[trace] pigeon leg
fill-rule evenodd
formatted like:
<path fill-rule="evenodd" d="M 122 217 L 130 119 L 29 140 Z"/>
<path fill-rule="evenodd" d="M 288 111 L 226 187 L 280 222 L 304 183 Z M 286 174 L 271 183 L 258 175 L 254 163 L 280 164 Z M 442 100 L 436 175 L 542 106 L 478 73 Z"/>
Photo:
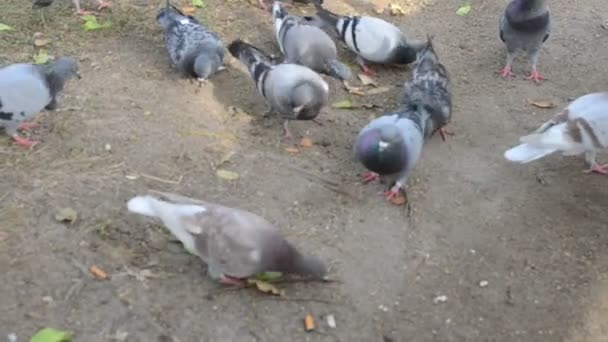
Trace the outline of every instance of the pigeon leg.
<path fill-rule="evenodd" d="M 379 174 L 374 172 L 369 171 L 364 173 L 363 172 L 362 179 L 364 183 L 368 183 L 375 180 L 379 178 Z"/>
<path fill-rule="evenodd" d="M 35 122 L 24 122 L 20 124 L 17 129 L 18 130 L 26 131 L 31 129 L 37 127 L 38 124 Z"/>
<path fill-rule="evenodd" d="M 441 136 L 443 141 L 447 140 L 446 139 L 446 135 L 450 135 L 452 136 L 455 134 L 452 132 L 447 130 L 443 127 L 442 127 L 438 129 L 440 136 Z"/>
<path fill-rule="evenodd" d="M 220 279 L 220 283 L 226 285 L 232 286 L 243 287 L 245 286 L 245 282 L 242 280 L 238 278 L 232 277 L 225 275 L 223 275 Z"/>
<path fill-rule="evenodd" d="M 262 9 L 267 10 L 268 10 L 268 6 L 266 5 L 264 0 L 258 0 L 259 3 L 262 8 Z"/>
<path fill-rule="evenodd" d="M 512 64 L 515 56 L 514 53 L 508 51 L 507 54 L 506 64 L 505 67 L 499 70 L 499 74 L 503 77 L 509 77 L 509 76 L 513 77 L 515 76 L 513 72 L 512 71 Z"/>
<path fill-rule="evenodd" d="M 541 83 L 539 82 L 545 79 L 541 76 L 537 69 L 538 57 L 539 51 L 535 51 L 530 55 L 531 72 L 530 76 L 526 79 L 533 81 L 537 83 Z"/>
<path fill-rule="evenodd" d="M 293 138 L 293 136 L 289 128 L 288 123 L 289 125 L 289 120 L 285 120 L 283 125 L 284 131 L 284 136 L 283 138 L 288 140 L 292 140 Z"/>
<path fill-rule="evenodd" d="M 98 0 L 99 5 L 98 6 L 98 10 L 101 10 L 105 8 L 109 8 L 112 7 L 113 3 L 113 1 L 111 0 Z"/>
<path fill-rule="evenodd" d="M 76 14 L 81 16 L 88 15 L 92 14 L 94 12 L 86 11 L 82 10 L 81 6 L 80 5 L 80 0 L 73 0 L 73 3 L 76 9 Z"/>
<path fill-rule="evenodd" d="M 399 192 L 403 190 L 403 184 L 399 181 L 397 181 L 393 187 L 389 190 L 385 191 L 385 195 L 387 200 L 390 200 L 399 195 Z"/>
<path fill-rule="evenodd" d="M 357 64 L 358 64 L 365 75 L 370 76 L 370 77 L 375 76 L 375 74 L 366 64 L 364 60 L 364 59 L 359 56 L 357 56 L 355 60 Z"/>
<path fill-rule="evenodd" d="M 597 152 L 593 151 L 589 151 L 585 152 L 585 158 L 586 162 L 590 165 L 589 169 L 584 170 L 584 173 L 593 173 L 593 172 L 604 175 L 608 175 L 608 164 L 603 165 L 599 165 L 596 160 Z"/>
<path fill-rule="evenodd" d="M 33 141 L 29 139 L 25 138 L 22 137 L 17 134 L 13 135 L 13 137 L 16 144 L 22 146 L 29 148 L 31 148 L 35 146 L 35 145 L 39 143 L 38 141 Z"/>

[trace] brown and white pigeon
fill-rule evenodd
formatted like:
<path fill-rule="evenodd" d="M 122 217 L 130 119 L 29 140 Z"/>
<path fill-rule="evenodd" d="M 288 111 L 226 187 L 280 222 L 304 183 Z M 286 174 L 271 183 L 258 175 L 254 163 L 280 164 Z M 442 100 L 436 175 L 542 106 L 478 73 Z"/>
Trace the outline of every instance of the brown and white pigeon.
<path fill-rule="evenodd" d="M 537 69 L 538 57 L 540 49 L 544 42 L 549 38 L 551 31 L 551 18 L 549 9 L 543 0 L 512 0 L 508 5 L 499 22 L 499 29 L 500 39 L 505 43 L 507 50 L 506 66 L 498 72 L 502 77 L 515 76 L 512 72 L 512 63 L 518 50 L 522 50 L 528 54 L 531 70 L 531 75 L 527 78 L 538 83 L 543 79 Z"/>
<path fill-rule="evenodd" d="M 4 127 L 7 134 L 13 138 L 17 144 L 27 147 L 32 147 L 38 143 L 22 137 L 18 134 L 18 130 L 27 130 L 35 127 L 35 123 L 29 122 L 34 116 L 44 109 L 53 110 L 57 107 L 57 96 L 63 89 L 66 82 L 74 76 L 80 78 L 77 61 L 67 57 L 61 57 L 46 66 L 22 63 L 10 65 L 0 69 L 0 127 Z"/>
<path fill-rule="evenodd" d="M 452 96 L 450 90 L 450 80 L 449 75 L 445 67 L 440 61 L 433 47 L 432 41 L 433 37 L 429 36 L 425 47 L 419 52 L 410 77 L 404 84 L 404 89 L 401 100 L 404 105 L 411 103 L 421 103 L 430 114 L 430 117 L 425 126 L 425 139 L 428 139 L 438 131 L 444 141 L 446 134 L 451 134 L 444 129 L 451 119 L 452 113 Z"/>
<path fill-rule="evenodd" d="M 585 153 L 585 159 L 590 167 L 586 172 L 596 172 L 608 176 L 608 165 L 599 165 L 596 160 L 597 153 L 604 151 L 608 148 L 608 92 L 597 92 L 588 94 L 577 98 L 561 111 L 531 134 L 520 138 L 521 144 L 506 151 L 504 155 L 507 160 L 519 163 L 527 163 L 544 157 L 555 152 L 562 151 L 564 156 L 570 156 Z"/>
<path fill-rule="evenodd" d="M 33 0 L 33 9 L 37 9 L 50 6 L 55 0 Z M 80 4 L 80 0 L 72 0 L 76 10 L 76 14 L 81 15 L 87 15 L 93 12 L 82 10 Z M 108 8 L 112 6 L 112 0 L 96 0 L 98 3 L 98 11 L 104 8 Z"/>
<path fill-rule="evenodd" d="M 187 251 L 199 257 L 207 264 L 209 277 L 228 285 L 242 285 L 242 280 L 263 272 L 277 272 L 321 279 L 326 275 L 327 269 L 323 262 L 316 257 L 303 255 L 281 235 L 278 229 L 262 217 L 247 211 L 172 194 L 153 191 L 148 195 L 134 197 L 128 201 L 127 207 L 130 212 L 159 219 L 177 239 L 181 241 Z"/>

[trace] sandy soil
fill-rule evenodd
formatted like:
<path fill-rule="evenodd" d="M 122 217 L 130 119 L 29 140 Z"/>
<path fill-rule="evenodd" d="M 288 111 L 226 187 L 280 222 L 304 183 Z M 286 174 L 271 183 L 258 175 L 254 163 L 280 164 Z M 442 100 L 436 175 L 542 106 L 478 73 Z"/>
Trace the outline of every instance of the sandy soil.
<path fill-rule="evenodd" d="M 0 21 L 17 29 L 0 35 L 0 63 L 31 60 L 33 32 L 42 31 L 52 42 L 46 48 L 51 55 L 72 55 L 80 59 L 83 79 L 69 84 L 61 99 L 59 112 L 42 114 L 33 136 L 43 142 L 31 152 L 15 146 L 2 135 L 0 172 L 0 334 L 16 333 L 23 342 L 45 325 L 74 331 L 77 341 L 107 341 L 126 336 L 127 341 L 603 341 L 608 333 L 608 226 L 606 178 L 583 174 L 583 158 L 554 156 L 523 167 L 505 162 L 501 153 L 575 97 L 607 88 L 608 31 L 600 25 L 607 20 L 608 4 L 605 0 L 550 1 L 556 28 L 540 56 L 540 70 L 549 80 L 538 86 L 524 79 L 526 60 L 518 59 L 515 79 L 503 80 L 495 74 L 504 61 L 504 47 L 498 38 L 497 21 L 506 1 L 473 1 L 469 17 L 456 16 L 459 1 L 401 2 L 408 14 L 386 17 L 414 35 L 436 34 L 435 47 L 453 77 L 455 108 L 451 139 L 430 141 L 410 183 L 411 217 L 401 208 L 386 204 L 378 194 L 383 185 L 360 185 L 358 176 L 364 170 L 352 157 L 352 144 L 359 129 L 373 117 L 392 108 L 407 70 L 379 70 L 378 82 L 392 90 L 378 95 L 359 97 L 347 94 L 331 79 L 331 102 L 347 99 L 383 107 L 375 110 L 326 110 L 319 117 L 322 127 L 306 121 L 292 124 L 296 136 L 307 136 L 316 144 L 293 155 L 285 151 L 286 144 L 280 142 L 281 121 L 264 115 L 267 108 L 236 61 L 228 59 L 230 68 L 201 89 L 176 75 L 170 66 L 154 16 L 160 3 L 141 0 L 122 0 L 99 19 L 113 21 L 113 29 L 85 33 L 66 0 L 45 13 L 46 28 L 26 0 L 3 0 L 0 6 Z M 329 261 L 335 284 L 282 284 L 286 298 L 276 298 L 248 290 L 217 293 L 200 262 L 175 243 L 161 227 L 125 212 L 125 200 L 151 187 L 252 210 L 275 222 L 296 245 Z M 209 0 L 197 15 L 219 31 L 226 42 L 239 36 L 278 54 L 269 17 L 249 2 Z M 350 13 L 373 13 L 369 4 L 351 0 L 327 0 L 327 7 Z M 72 224 L 58 223 L 54 217 L 58 208 L 75 208 L 79 218 Z M 227 154 L 233 155 L 219 167 L 240 173 L 238 181 L 219 180 L 214 170 Z M 340 184 L 356 196 L 341 195 L 299 169 Z M 93 279 L 85 268 L 97 264 L 111 276 L 106 282 Z M 305 333 L 301 321 L 308 312 L 317 318 L 317 332 Z M 541 109 L 530 106 L 527 99 L 550 99 L 559 108 Z M 323 320 L 326 314 L 336 315 L 337 329 L 329 329 Z M 299 7 L 298 12 L 311 12 L 313 8 Z M 343 50 L 343 60 L 353 57 Z"/>

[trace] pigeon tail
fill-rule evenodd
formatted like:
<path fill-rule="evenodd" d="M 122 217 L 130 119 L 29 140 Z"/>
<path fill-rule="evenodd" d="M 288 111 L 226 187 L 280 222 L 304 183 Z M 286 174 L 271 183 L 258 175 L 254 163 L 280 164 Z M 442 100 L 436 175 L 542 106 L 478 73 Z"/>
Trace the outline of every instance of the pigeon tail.
<path fill-rule="evenodd" d="M 266 62 L 270 63 L 271 58 L 266 53 L 252 45 L 243 41 L 240 39 L 236 39 L 229 44 L 227 48 L 233 57 L 238 58 L 242 62 L 248 66 L 256 62 Z"/>
<path fill-rule="evenodd" d="M 564 130 L 566 126 L 565 124 L 561 124 L 552 127 L 545 131 L 541 133 L 534 133 L 520 138 L 520 143 L 526 143 L 535 147 L 544 148 L 551 148 L 559 150 L 568 150 L 572 149 L 573 145 L 573 141 L 569 137 Z"/>
<path fill-rule="evenodd" d="M 301 276 L 317 278 L 323 278 L 327 273 L 327 267 L 321 260 L 313 256 L 305 256 L 300 253 L 292 246 L 288 244 L 289 251 L 288 249 L 289 256 L 286 258 L 289 262 L 285 264 L 282 271 L 290 274 L 296 274 Z"/>
<path fill-rule="evenodd" d="M 151 196 L 138 196 L 131 199 L 127 202 L 127 207 L 130 212 L 145 216 L 152 217 L 159 217 L 154 207 L 153 202 L 158 201 L 157 199 Z"/>
<path fill-rule="evenodd" d="M 504 157 L 510 161 L 525 164 L 544 157 L 557 151 L 557 149 L 545 147 L 539 147 L 535 146 L 525 143 L 526 144 L 521 144 L 506 151 L 505 150 Z"/>
<path fill-rule="evenodd" d="M 351 69 L 346 65 L 335 59 L 328 61 L 327 69 L 330 76 L 337 78 L 344 81 L 351 79 L 352 75 Z"/>

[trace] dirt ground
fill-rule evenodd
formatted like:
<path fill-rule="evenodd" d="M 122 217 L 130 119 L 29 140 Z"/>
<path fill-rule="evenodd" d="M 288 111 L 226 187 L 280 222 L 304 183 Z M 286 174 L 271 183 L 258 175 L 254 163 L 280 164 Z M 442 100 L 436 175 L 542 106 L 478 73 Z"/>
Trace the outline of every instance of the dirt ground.
<path fill-rule="evenodd" d="M 43 142 L 31 151 L 12 145 L 4 134 L 1 139 L 0 224 L 0 334 L 16 333 L 23 342 L 44 326 L 74 331 L 76 341 L 550 341 L 605 341 L 608 334 L 608 213 L 608 190 L 604 176 L 582 174 L 583 158 L 554 156 L 523 166 L 506 163 L 502 152 L 573 99 L 588 92 L 607 90 L 608 31 L 600 25 L 607 19 L 608 1 L 550 1 L 555 30 L 540 55 L 540 72 L 549 79 L 539 87 L 524 79 L 526 63 L 521 57 L 515 64 L 516 79 L 502 80 L 495 74 L 504 61 L 504 48 L 497 35 L 497 20 L 507 1 L 473 1 L 469 16 L 456 16 L 459 1 L 401 2 L 405 16 L 384 16 L 415 36 L 435 34 L 436 49 L 452 76 L 455 107 L 451 129 L 456 134 L 443 143 L 438 137 L 429 142 L 410 182 L 411 217 L 401 208 L 387 204 L 379 194 L 383 184 L 361 185 L 358 177 L 364 168 L 353 159 L 352 146 L 358 130 L 372 118 L 392 108 L 408 70 L 380 69 L 377 81 L 391 91 L 362 97 L 348 94 L 331 78 L 331 103 L 345 99 L 379 105 L 382 109 L 326 110 L 319 116 L 322 127 L 310 122 L 294 122 L 291 127 L 297 137 L 307 136 L 316 144 L 295 154 L 284 151 L 289 145 L 280 141 L 281 121 L 264 115 L 267 107 L 256 93 L 251 79 L 230 56 L 227 70 L 199 89 L 172 71 L 154 16 L 161 1 L 117 0 L 112 11 L 99 17 L 114 24 L 111 29 L 85 33 L 68 0 L 58 2 L 45 13 L 46 28 L 27 0 L 1 0 L 0 22 L 13 26 L 16 31 L 0 34 L 0 64 L 32 60 L 34 32 L 41 31 L 50 39 L 49 55 L 73 55 L 80 60 L 83 79 L 71 81 L 61 97 L 59 111 L 41 115 L 33 137 Z M 147 189 L 169 191 L 251 210 L 273 221 L 299 248 L 326 259 L 337 284 L 299 283 L 281 285 L 287 295 L 281 299 L 250 290 L 214 292 L 219 287 L 206 277 L 204 265 L 172 240 L 161 226 L 126 212 L 125 201 Z M 209 0 L 197 15 L 220 33 L 227 43 L 238 36 L 277 54 L 270 18 L 247 0 Z M 328 8 L 347 13 L 373 13 L 369 3 L 352 0 L 326 0 Z M 78 219 L 72 224 L 57 223 L 54 213 L 67 206 L 77 211 Z M 95 264 L 110 274 L 109 281 L 94 280 L 86 270 Z M 240 179 L 230 182 L 216 177 L 216 167 L 238 172 Z M 310 312 L 317 320 L 317 331 L 305 333 L 301 319 Z M 550 99 L 558 108 L 541 109 L 530 106 L 527 99 Z M 341 195 L 320 181 L 319 177 L 338 183 L 355 195 Z M 334 314 L 338 328 L 328 328 L 324 316 Z M 312 12 L 312 7 L 298 6 L 297 12 Z M 342 50 L 343 60 L 353 56 Z"/>

